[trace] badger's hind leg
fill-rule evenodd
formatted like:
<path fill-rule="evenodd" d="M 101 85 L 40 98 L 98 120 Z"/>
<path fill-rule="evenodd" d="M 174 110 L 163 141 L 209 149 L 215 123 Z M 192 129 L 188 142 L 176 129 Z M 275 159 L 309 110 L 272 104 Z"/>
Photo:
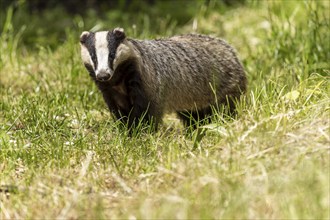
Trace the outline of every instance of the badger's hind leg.
<path fill-rule="evenodd" d="M 203 109 L 192 111 L 181 111 L 177 112 L 178 117 L 180 118 L 186 128 L 190 128 L 194 130 L 195 129 L 202 125 L 207 124 L 211 122 L 212 111 L 212 107 L 208 107 Z"/>

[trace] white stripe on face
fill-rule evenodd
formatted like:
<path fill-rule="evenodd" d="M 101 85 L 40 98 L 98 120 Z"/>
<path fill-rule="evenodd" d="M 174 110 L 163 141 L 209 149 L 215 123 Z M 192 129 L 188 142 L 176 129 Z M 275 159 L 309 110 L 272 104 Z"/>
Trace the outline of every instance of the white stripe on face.
<path fill-rule="evenodd" d="M 88 50 L 85 46 L 86 45 L 82 45 L 81 43 L 81 56 L 84 64 L 88 64 L 92 66 L 93 68 L 94 70 L 95 68 L 95 67 L 90 55 L 89 51 Z"/>
<path fill-rule="evenodd" d="M 95 35 L 95 46 L 97 61 L 97 69 L 95 70 L 95 74 L 97 75 L 101 72 L 106 72 L 110 74 L 110 70 L 109 63 L 108 58 L 109 60 L 109 53 L 107 37 L 108 33 L 107 31 L 104 31 L 100 32 L 96 32 Z"/>

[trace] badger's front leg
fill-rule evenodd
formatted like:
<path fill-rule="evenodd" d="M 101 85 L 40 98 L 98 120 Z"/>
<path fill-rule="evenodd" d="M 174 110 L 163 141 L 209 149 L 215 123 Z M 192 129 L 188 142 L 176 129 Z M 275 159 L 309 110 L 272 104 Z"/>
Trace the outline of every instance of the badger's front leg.
<path fill-rule="evenodd" d="M 124 124 L 126 124 L 128 120 L 128 116 L 130 111 L 130 107 L 128 97 L 122 94 L 113 88 L 108 87 L 105 89 L 101 89 L 102 94 L 105 101 L 110 111 L 113 115 L 115 119 L 120 121 Z"/>
<path fill-rule="evenodd" d="M 129 128 L 136 127 L 141 123 L 145 123 L 151 125 L 149 124 L 155 123 L 154 125 L 156 125 L 156 122 L 155 122 L 156 118 L 153 114 L 150 108 L 150 101 L 148 100 L 146 95 L 142 87 L 140 80 L 138 78 L 134 78 L 129 81 L 128 86 L 128 94 L 130 102 L 132 107 L 130 113 L 128 117 L 128 126 Z"/>

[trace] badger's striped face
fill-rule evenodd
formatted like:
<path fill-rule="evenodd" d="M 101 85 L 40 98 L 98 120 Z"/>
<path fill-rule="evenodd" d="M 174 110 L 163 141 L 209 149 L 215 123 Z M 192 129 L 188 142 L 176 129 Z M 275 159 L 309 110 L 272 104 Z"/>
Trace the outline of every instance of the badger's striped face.
<path fill-rule="evenodd" d="M 121 28 L 117 28 L 111 31 L 91 32 L 83 32 L 80 37 L 81 52 L 81 56 L 86 69 L 90 72 L 91 76 L 96 78 L 96 80 L 101 81 L 106 81 L 110 80 L 113 75 L 116 68 L 120 63 L 124 61 L 124 57 L 128 56 L 130 50 L 128 46 L 124 43 L 125 37 L 125 32 Z"/>

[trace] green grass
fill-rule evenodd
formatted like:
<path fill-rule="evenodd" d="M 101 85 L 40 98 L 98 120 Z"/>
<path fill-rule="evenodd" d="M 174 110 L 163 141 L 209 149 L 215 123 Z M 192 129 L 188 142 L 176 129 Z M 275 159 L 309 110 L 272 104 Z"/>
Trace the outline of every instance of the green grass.
<path fill-rule="evenodd" d="M 89 218 L 105 219 L 126 218 L 135 219 L 154 218 L 277 219 L 330 219 L 330 212 L 330 84 L 330 44 L 329 1 L 278 1 L 266 2 L 249 2 L 244 6 L 218 11 L 202 7 L 191 20 L 183 24 L 165 16 L 157 18 L 160 26 L 152 27 L 153 17 L 147 14 L 141 14 L 134 20 L 128 15 L 123 15 L 122 21 L 118 16 L 114 26 L 123 26 L 129 35 L 138 38 L 148 38 L 195 31 L 222 37 L 235 46 L 245 66 L 249 82 L 249 88 L 245 97 L 238 105 L 238 118 L 223 121 L 220 112 L 212 124 L 199 128 L 205 135 L 201 136 L 196 132 L 189 138 L 177 119 L 172 115 L 168 115 L 157 133 L 144 132 L 131 137 L 112 119 L 99 92 L 90 79 L 80 60 L 78 38 L 82 30 L 108 28 L 107 20 L 88 22 L 81 17 L 75 17 L 73 26 L 64 30 L 65 40 L 55 43 L 52 36 L 52 46 L 47 45 L 47 37 L 31 40 L 31 26 L 37 25 L 35 17 L 31 17 L 32 24 L 18 25 L 9 8 L 3 21 L 0 41 L 0 219 L 70 218 L 74 219 Z M 54 12 L 47 19 L 56 17 Z M 24 11 L 20 16 L 24 19 Z"/>

